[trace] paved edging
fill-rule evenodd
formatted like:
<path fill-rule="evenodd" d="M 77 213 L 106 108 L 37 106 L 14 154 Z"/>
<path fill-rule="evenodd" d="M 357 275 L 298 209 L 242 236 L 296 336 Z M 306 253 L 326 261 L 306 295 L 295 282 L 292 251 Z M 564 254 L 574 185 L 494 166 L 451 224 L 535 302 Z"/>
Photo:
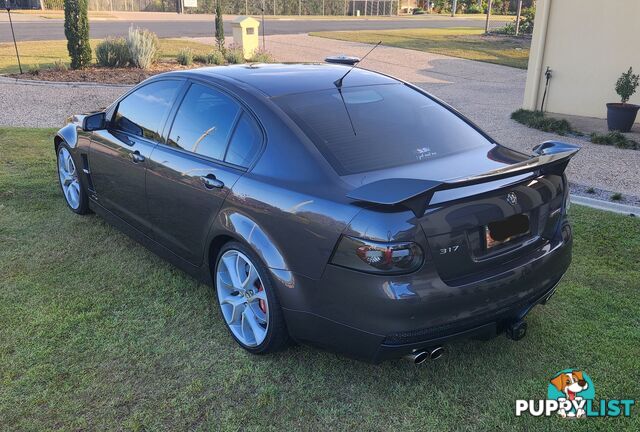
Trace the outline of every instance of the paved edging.
<path fill-rule="evenodd" d="M 621 214 L 637 216 L 640 216 L 640 207 L 633 206 L 605 201 L 597 199 L 571 194 L 571 203 L 611 212 Z"/>
<path fill-rule="evenodd" d="M 34 80 L 14 78 L 5 76 L 0 76 L 0 84 L 17 84 L 22 85 L 45 86 L 56 86 L 79 87 L 95 87 L 118 88 L 128 88 L 133 86 L 133 84 L 100 83 L 96 82 L 66 82 L 54 81 Z"/>

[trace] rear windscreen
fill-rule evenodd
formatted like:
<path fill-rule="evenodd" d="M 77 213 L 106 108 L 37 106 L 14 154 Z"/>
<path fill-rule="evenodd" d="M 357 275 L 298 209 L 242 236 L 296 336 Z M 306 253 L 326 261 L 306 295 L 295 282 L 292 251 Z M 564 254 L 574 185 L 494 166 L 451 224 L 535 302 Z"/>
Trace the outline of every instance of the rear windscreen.
<path fill-rule="evenodd" d="M 345 175 L 387 168 L 420 162 L 490 143 L 486 138 L 461 119 L 428 97 L 402 83 L 395 84 L 342 88 L 342 94 L 336 89 L 283 96 L 274 99 L 310 138 L 323 155 L 340 175 Z"/>

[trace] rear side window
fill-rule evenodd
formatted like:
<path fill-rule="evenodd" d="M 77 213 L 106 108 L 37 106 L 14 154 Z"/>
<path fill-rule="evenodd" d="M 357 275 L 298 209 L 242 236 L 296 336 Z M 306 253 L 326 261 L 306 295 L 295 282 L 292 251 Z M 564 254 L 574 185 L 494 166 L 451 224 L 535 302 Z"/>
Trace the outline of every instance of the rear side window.
<path fill-rule="evenodd" d="M 490 143 L 485 137 L 461 119 L 428 97 L 403 84 L 393 84 L 342 88 L 342 95 L 335 89 L 279 97 L 275 100 L 310 138 L 322 154 L 340 175 L 346 175 L 421 162 Z"/>
<path fill-rule="evenodd" d="M 225 157 L 225 161 L 243 167 L 248 167 L 251 162 L 260 149 L 262 135 L 258 127 L 248 114 L 243 113 L 237 125 L 231 140 Z"/>
<path fill-rule="evenodd" d="M 224 94 L 211 88 L 197 84 L 192 84 L 185 96 L 176 114 L 168 139 L 168 144 L 177 147 L 218 160 L 223 160 L 232 128 L 240 111 L 240 107 L 230 98 Z"/>
<path fill-rule="evenodd" d="M 182 84 L 182 81 L 170 80 L 150 83 L 134 91 L 120 101 L 114 116 L 115 128 L 122 131 L 135 135 L 144 137 L 151 140 L 159 141 L 160 137 L 159 133 L 162 122 L 170 109 L 178 90 Z"/>

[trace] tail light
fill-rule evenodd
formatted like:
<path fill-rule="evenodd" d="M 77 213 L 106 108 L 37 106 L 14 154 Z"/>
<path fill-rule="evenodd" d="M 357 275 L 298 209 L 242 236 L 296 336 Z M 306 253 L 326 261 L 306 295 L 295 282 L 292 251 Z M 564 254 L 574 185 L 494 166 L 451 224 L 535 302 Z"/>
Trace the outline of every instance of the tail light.
<path fill-rule="evenodd" d="M 424 259 L 423 251 L 418 244 L 411 242 L 375 242 L 347 236 L 343 236 L 340 241 L 331 261 L 334 264 L 356 270 L 373 273 L 388 274 L 410 273 L 420 268 Z"/>

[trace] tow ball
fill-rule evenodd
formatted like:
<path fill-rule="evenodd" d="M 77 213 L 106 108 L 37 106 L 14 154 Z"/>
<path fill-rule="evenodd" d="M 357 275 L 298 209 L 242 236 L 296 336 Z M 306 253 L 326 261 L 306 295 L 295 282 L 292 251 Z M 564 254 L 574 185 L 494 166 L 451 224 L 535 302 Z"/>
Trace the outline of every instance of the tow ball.
<path fill-rule="evenodd" d="M 516 341 L 523 339 L 525 337 L 527 329 L 527 323 L 521 319 L 520 321 L 516 321 L 507 326 L 506 332 L 506 336 L 510 339 Z"/>

